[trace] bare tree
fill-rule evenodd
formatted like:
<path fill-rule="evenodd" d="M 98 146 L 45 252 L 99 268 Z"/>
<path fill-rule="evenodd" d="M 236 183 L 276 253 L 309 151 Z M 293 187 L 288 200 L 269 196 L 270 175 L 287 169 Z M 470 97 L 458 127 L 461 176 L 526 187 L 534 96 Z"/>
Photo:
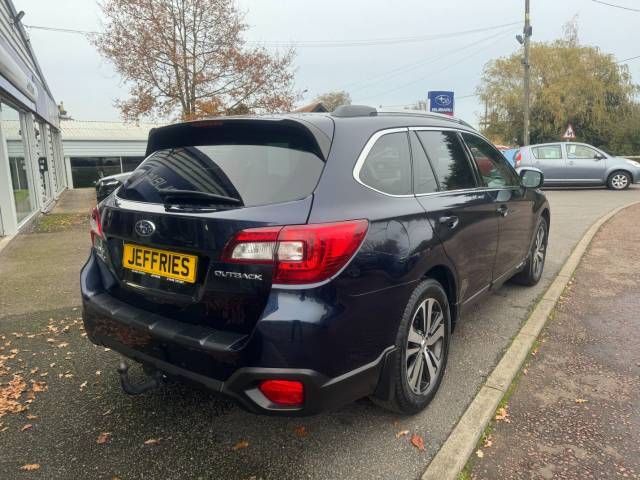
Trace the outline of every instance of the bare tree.
<path fill-rule="evenodd" d="M 281 54 L 271 54 L 263 48 L 249 48 L 242 37 L 247 27 L 233 0 L 103 0 L 101 7 L 104 17 L 104 34 L 96 35 L 92 40 L 101 54 L 113 63 L 129 88 L 129 99 L 115 101 L 125 119 L 136 120 L 144 116 L 177 117 L 183 119 L 199 118 L 204 116 L 242 112 L 271 112 L 290 109 L 298 97 L 293 88 L 292 61 L 296 52 L 289 50 Z"/>
<path fill-rule="evenodd" d="M 342 105 L 351 105 L 351 98 L 348 92 L 344 91 L 335 91 L 326 93 L 317 97 L 316 101 L 322 102 L 322 103 L 328 111 L 332 111 L 336 108 Z"/>

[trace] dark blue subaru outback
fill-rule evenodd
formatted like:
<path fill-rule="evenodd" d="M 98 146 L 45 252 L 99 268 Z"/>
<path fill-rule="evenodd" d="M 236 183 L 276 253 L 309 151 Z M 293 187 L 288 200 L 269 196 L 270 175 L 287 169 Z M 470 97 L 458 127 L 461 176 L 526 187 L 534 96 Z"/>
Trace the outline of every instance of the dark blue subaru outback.
<path fill-rule="evenodd" d="M 542 174 L 534 169 L 515 170 L 487 140 L 462 121 L 438 115 L 378 112 L 370 107 L 341 107 L 331 114 L 288 114 L 272 116 L 216 118 L 167 126 L 150 132 L 146 160 L 122 185 L 92 212 L 92 252 L 80 275 L 86 331 L 93 342 L 111 348 L 142 364 L 149 378 L 139 385 L 130 381 L 125 362 L 119 368 L 123 390 L 133 394 L 148 391 L 169 377 L 192 381 L 232 398 L 253 413 L 292 415 L 311 414 L 367 396 L 387 407 L 406 414 L 420 412 L 435 395 L 445 371 L 451 332 L 464 311 L 485 294 L 510 279 L 529 286 L 538 283 L 543 270 L 549 227 L 549 205 L 540 190 Z"/>

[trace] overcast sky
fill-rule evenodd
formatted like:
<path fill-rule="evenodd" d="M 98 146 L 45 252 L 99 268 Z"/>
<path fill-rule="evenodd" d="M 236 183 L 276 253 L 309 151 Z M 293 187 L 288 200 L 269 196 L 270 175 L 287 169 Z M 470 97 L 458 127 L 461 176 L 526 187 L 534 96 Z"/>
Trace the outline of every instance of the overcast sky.
<path fill-rule="evenodd" d="M 264 41 L 341 41 L 426 36 L 428 41 L 337 48 L 298 47 L 295 61 L 297 88 L 308 91 L 304 96 L 307 102 L 323 92 L 343 89 L 350 92 L 355 103 L 390 106 L 408 104 L 425 99 L 428 90 L 454 90 L 457 98 L 473 94 L 484 64 L 490 59 L 511 54 L 520 48 L 513 36 L 521 30 L 519 26 L 442 38 L 442 34 L 487 28 L 523 20 L 524 0 L 315 0 L 238 0 L 249 27 L 246 39 Z M 115 98 L 126 98 L 127 90 L 116 72 L 81 35 L 29 30 L 35 51 L 56 101 L 64 101 L 65 107 L 74 118 L 85 120 L 119 120 L 119 112 L 112 106 Z M 587 0 L 532 0 L 533 41 L 554 40 L 562 35 L 562 25 L 579 13 L 580 38 L 583 43 L 597 46 L 619 59 L 640 55 L 640 13 L 610 7 Z M 100 30 L 99 8 L 93 0 L 14 0 L 17 9 L 25 11 L 24 24 L 85 30 Z M 456 104 L 456 115 L 475 124 L 482 107 L 475 97 L 458 98 Z M 628 63 L 636 83 L 640 83 L 640 59 Z M 608 2 L 633 7 L 640 5 L 634 0 L 608 0 Z"/>

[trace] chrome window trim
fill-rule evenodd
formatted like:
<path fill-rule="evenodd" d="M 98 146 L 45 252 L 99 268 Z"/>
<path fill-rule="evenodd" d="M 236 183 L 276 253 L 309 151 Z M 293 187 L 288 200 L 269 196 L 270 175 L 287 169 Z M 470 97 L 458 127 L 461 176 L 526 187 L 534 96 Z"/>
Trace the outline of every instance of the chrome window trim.
<path fill-rule="evenodd" d="M 389 134 L 398 133 L 407 133 L 410 129 L 407 127 L 401 127 L 399 128 L 389 128 L 378 131 L 372 135 L 365 145 L 357 160 L 353 170 L 353 176 L 356 181 L 363 186 L 378 193 L 395 198 L 409 198 L 414 197 L 413 193 L 400 195 L 392 194 L 381 191 L 363 182 L 360 178 L 360 173 L 365 161 L 376 142 L 382 137 Z M 407 137 L 407 143 L 409 140 Z"/>
<path fill-rule="evenodd" d="M 416 194 L 415 197 L 434 196 L 434 195 L 453 194 L 469 192 L 475 192 L 473 193 L 482 192 L 494 191 L 511 190 L 518 190 L 522 188 L 521 186 L 508 186 L 504 187 L 482 187 L 472 188 L 453 190 L 447 190 L 420 194 Z"/>
<path fill-rule="evenodd" d="M 356 181 L 364 187 L 386 196 L 394 198 L 405 198 L 452 194 L 470 192 L 480 192 L 504 190 L 518 190 L 523 186 L 507 186 L 498 188 L 492 187 L 477 186 L 473 188 L 460 189 L 456 190 L 445 190 L 420 194 L 397 195 L 384 192 L 368 185 L 359 178 L 360 171 L 368 155 L 378 139 L 387 134 L 416 131 L 451 131 L 461 133 L 469 133 L 479 137 L 493 145 L 488 139 L 479 133 L 462 128 L 450 127 L 426 126 L 416 126 L 412 127 L 398 127 L 385 129 L 378 131 L 372 135 L 365 145 L 357 160 L 353 170 L 353 176 Z"/>

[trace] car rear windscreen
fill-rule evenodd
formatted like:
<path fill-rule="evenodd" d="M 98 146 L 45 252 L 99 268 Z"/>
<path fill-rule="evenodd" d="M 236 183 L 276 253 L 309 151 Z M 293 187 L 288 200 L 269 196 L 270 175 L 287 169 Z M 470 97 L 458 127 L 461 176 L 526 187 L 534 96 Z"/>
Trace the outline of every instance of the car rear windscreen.
<path fill-rule="evenodd" d="M 167 190 L 190 191 L 238 199 L 237 206 L 254 206 L 285 202 L 305 198 L 313 192 L 324 167 L 324 161 L 314 153 L 290 147 L 285 141 L 272 144 L 223 144 L 181 147 L 156 151 L 145 160 L 125 183 L 117 194 L 120 198 L 151 203 L 163 203 Z"/>

